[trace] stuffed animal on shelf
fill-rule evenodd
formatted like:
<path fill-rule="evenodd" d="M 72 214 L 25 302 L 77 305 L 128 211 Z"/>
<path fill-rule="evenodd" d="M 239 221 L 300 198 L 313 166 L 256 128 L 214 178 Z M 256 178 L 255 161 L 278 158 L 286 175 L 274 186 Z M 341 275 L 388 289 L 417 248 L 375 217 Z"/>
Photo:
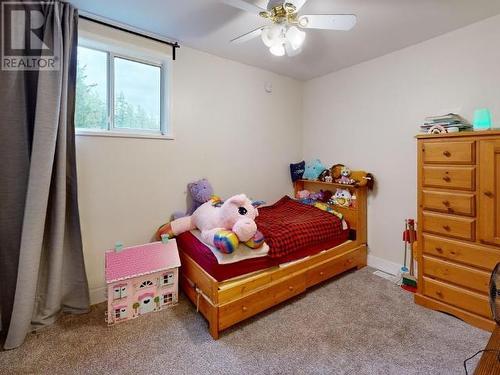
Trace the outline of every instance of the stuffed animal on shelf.
<path fill-rule="evenodd" d="M 296 193 L 296 198 L 299 199 L 306 199 L 310 197 L 311 192 L 307 190 L 301 190 Z"/>
<path fill-rule="evenodd" d="M 323 196 L 322 190 L 318 192 L 314 192 L 310 194 L 309 198 L 313 200 L 314 201 L 321 201 Z"/>
<path fill-rule="evenodd" d="M 298 163 L 294 163 L 290 164 L 290 171 L 292 182 L 294 182 L 300 179 L 302 179 L 305 169 L 305 161 L 302 161 Z"/>
<path fill-rule="evenodd" d="M 167 235 L 171 238 L 187 231 L 198 228 L 201 232 L 201 237 L 204 242 L 216 248 L 223 253 L 230 254 L 235 250 L 241 241 L 250 248 L 257 248 L 263 245 L 264 239 L 263 235 L 257 230 L 255 219 L 258 215 L 257 205 L 262 202 L 255 203 L 249 200 L 245 194 L 240 194 L 232 197 L 223 202 L 220 206 L 214 205 L 211 200 L 198 207 L 191 216 L 182 217 L 165 224 L 158 229 L 156 236 L 158 240 L 162 238 L 162 235 Z"/>
<path fill-rule="evenodd" d="M 305 166 L 305 170 L 303 175 L 303 179 L 312 180 L 317 180 L 321 173 L 325 168 L 321 161 L 318 159 L 314 159 L 316 160 L 308 161 Z"/>
<path fill-rule="evenodd" d="M 355 186 L 367 186 L 369 190 L 373 190 L 375 180 L 373 175 L 364 171 L 354 171 L 351 173 L 351 177 L 355 180 Z"/>
<path fill-rule="evenodd" d="M 350 177 L 351 173 L 351 170 L 345 166 L 344 165 L 341 169 L 340 174 L 340 178 L 336 179 L 336 181 L 337 183 L 350 185 L 355 183 L 355 180 Z"/>
<path fill-rule="evenodd" d="M 331 199 L 333 195 L 332 191 L 328 190 L 320 190 L 320 191 L 322 194 L 322 196 L 320 200 L 321 202 L 326 203 Z"/>
<path fill-rule="evenodd" d="M 369 190 L 372 190 L 375 182 L 374 176 L 370 173 L 363 171 L 351 171 L 349 178 L 354 179 L 353 185 L 360 187 L 367 186 Z M 342 164 L 336 164 L 331 167 L 330 171 L 335 181 L 336 180 L 342 177 L 341 171 L 345 166 Z"/>
<path fill-rule="evenodd" d="M 332 181 L 332 174 L 329 169 L 325 169 L 319 176 L 318 178 L 319 180 L 324 182 L 328 182 L 329 179 L 331 183 Z"/>
<path fill-rule="evenodd" d="M 337 189 L 330 202 L 331 203 L 337 205 L 341 207 L 349 207 L 351 203 L 351 200 L 352 196 L 349 190 L 347 189 L 339 189 L 341 188 Z"/>

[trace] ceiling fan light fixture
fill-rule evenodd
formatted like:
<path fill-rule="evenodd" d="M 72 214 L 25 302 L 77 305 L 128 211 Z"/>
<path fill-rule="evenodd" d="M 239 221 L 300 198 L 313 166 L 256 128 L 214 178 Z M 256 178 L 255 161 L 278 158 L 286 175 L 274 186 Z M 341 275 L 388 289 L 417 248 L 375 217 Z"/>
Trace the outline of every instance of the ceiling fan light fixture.
<path fill-rule="evenodd" d="M 290 26 L 292 27 L 289 27 L 286 33 L 286 38 L 289 43 L 294 50 L 300 49 L 302 45 L 304 42 L 306 35 L 306 33 L 300 30 L 295 26 Z"/>
<path fill-rule="evenodd" d="M 261 38 L 263 42 L 267 47 L 271 47 L 279 42 L 282 37 L 284 33 L 284 26 L 280 24 L 275 25 L 266 27 L 262 30 L 261 37 Z"/>
<path fill-rule="evenodd" d="M 298 55 L 302 52 L 302 47 L 294 49 L 290 42 L 285 43 L 285 49 L 287 56 L 292 57 Z"/>
<path fill-rule="evenodd" d="M 285 48 L 283 43 L 277 43 L 270 47 L 269 51 L 272 52 L 270 53 L 276 56 L 281 57 L 285 55 Z"/>

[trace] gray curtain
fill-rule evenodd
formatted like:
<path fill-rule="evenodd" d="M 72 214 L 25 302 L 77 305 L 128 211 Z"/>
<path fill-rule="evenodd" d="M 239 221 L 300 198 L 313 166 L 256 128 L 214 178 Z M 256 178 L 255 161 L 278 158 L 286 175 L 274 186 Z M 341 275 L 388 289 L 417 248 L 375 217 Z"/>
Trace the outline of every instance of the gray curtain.
<path fill-rule="evenodd" d="M 77 12 L 70 4 L 57 1 L 46 1 L 37 5 L 23 5 L 43 12 L 45 22 L 40 30 L 44 42 L 54 41 L 53 49 L 59 54 L 60 68 L 53 71 L 42 70 L 34 71 L 10 71 L 0 70 L 0 302 L 1 326 L 5 349 L 15 348 L 22 344 L 26 335 L 30 331 L 53 323 L 61 311 L 79 313 L 88 311 L 89 305 L 88 287 L 84 265 L 77 198 L 74 121 L 76 66 L 77 29 L 78 17 Z"/>

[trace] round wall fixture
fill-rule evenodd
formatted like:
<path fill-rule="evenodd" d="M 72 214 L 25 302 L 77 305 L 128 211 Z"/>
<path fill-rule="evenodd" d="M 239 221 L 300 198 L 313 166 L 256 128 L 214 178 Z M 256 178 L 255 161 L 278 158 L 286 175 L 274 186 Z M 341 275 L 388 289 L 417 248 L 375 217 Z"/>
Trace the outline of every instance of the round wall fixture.
<path fill-rule="evenodd" d="M 266 82 L 265 85 L 265 91 L 268 93 L 272 93 L 273 89 L 272 83 L 270 82 Z"/>

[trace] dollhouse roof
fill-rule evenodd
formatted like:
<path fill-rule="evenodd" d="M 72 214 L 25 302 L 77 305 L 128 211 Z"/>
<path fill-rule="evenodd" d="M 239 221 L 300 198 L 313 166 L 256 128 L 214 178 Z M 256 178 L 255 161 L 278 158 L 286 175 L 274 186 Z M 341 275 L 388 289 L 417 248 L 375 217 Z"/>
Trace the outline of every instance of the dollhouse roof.
<path fill-rule="evenodd" d="M 131 278 L 149 274 L 181 266 L 175 239 L 171 239 L 165 244 L 161 242 L 157 242 L 126 248 L 119 252 L 115 252 L 114 250 L 110 250 L 105 253 L 105 274 L 106 282 L 110 283 Z"/>

